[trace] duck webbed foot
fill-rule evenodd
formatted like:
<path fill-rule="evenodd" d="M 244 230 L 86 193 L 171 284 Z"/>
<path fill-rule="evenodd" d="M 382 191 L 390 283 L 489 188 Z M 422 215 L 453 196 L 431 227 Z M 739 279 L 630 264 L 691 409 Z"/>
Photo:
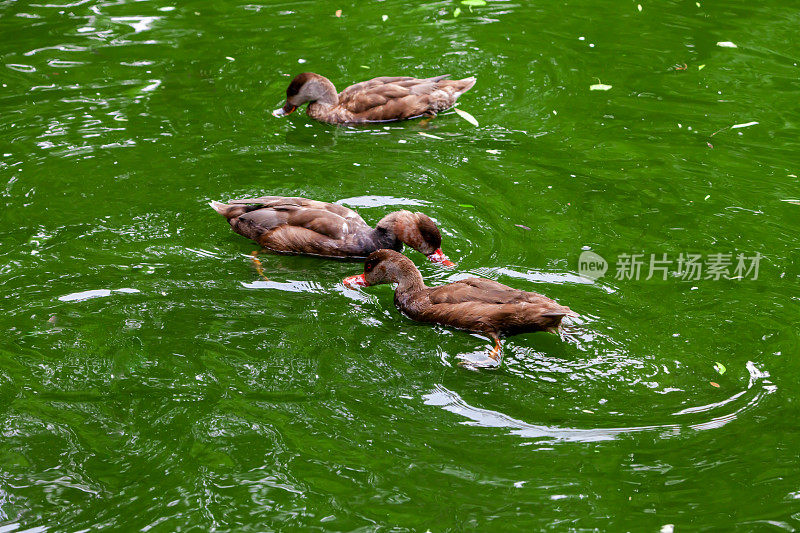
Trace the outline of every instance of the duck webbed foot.
<path fill-rule="evenodd" d="M 250 253 L 253 263 L 257 273 L 264 281 L 270 281 L 264 274 L 263 266 L 261 262 L 257 257 L 260 251 L 254 251 Z"/>
<path fill-rule="evenodd" d="M 485 369 L 496 369 L 500 367 L 502 360 L 502 348 L 498 337 L 494 337 L 495 341 L 495 346 L 487 353 L 484 352 L 475 358 L 465 358 L 458 364 L 461 366 L 472 370 Z"/>
<path fill-rule="evenodd" d="M 424 119 L 423 117 L 419 122 L 419 126 L 424 129 L 425 129 L 429 128 L 430 124 L 431 121 L 436 117 L 436 113 L 431 112 L 423 115 Z"/>

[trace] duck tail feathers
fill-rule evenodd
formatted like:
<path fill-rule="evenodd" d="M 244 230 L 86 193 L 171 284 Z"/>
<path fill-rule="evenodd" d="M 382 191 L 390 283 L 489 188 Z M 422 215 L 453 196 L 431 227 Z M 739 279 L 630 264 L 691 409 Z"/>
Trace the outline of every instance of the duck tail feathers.
<path fill-rule="evenodd" d="M 470 77 L 459 80 L 456 80 L 451 83 L 458 84 L 457 90 L 454 94 L 455 98 L 457 98 L 472 88 L 475 84 L 477 80 L 476 77 Z"/>
<path fill-rule="evenodd" d="M 217 201 L 212 200 L 209 204 L 213 209 L 221 215 L 226 216 L 231 206 Z"/>

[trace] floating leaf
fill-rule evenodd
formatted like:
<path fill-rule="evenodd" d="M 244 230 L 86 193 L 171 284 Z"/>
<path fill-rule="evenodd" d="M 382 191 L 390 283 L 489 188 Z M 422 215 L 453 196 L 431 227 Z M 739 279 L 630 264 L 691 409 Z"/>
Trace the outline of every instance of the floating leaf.
<path fill-rule="evenodd" d="M 611 89 L 612 85 L 603 84 L 601 83 L 597 83 L 599 84 L 594 84 L 590 86 L 590 90 L 593 91 L 606 91 Z"/>
<path fill-rule="evenodd" d="M 360 65 L 360 68 L 367 69 L 371 68 L 370 67 L 365 65 Z"/>
<path fill-rule="evenodd" d="M 485 6 L 487 4 L 485 0 L 461 0 L 461 4 L 473 7 Z"/>
<path fill-rule="evenodd" d="M 515 224 L 515 226 L 519 227 L 526 230 L 531 231 L 531 228 L 521 224 Z"/>
<path fill-rule="evenodd" d="M 639 4 L 638 3 L 637 8 L 640 13 L 642 10 L 643 9 L 641 4 Z"/>
<path fill-rule="evenodd" d="M 435 139 L 442 140 L 443 140 L 443 138 L 432 134 L 430 134 L 423 132 L 418 132 L 419 135 L 422 136 Z"/>
<path fill-rule="evenodd" d="M 457 204 L 461 207 L 470 208 L 474 208 L 474 205 L 468 204 Z"/>
<path fill-rule="evenodd" d="M 714 387 L 718 388 L 721 386 L 718 383 L 714 382 L 708 382 Z"/>
<path fill-rule="evenodd" d="M 474 126 L 479 127 L 478 121 L 469 113 L 465 111 L 461 110 L 457 108 L 453 108 L 454 112 L 460 116 L 460 117 L 474 125 Z"/>
<path fill-rule="evenodd" d="M 702 70 L 706 65 L 704 64 L 702 64 L 698 66 L 698 71 Z"/>
<path fill-rule="evenodd" d="M 726 368 L 723 364 L 719 362 L 715 362 L 714 369 L 721 375 L 722 375 L 726 372 Z"/>
<path fill-rule="evenodd" d="M 486 152 L 491 154 L 498 155 L 502 152 L 500 150 L 492 149 L 487 149 Z"/>
<path fill-rule="evenodd" d="M 800 205 L 800 200 L 790 199 L 782 199 L 781 201 L 789 203 L 796 205 Z"/>
<path fill-rule="evenodd" d="M 716 43 L 718 47 L 733 48 L 738 48 L 736 44 L 732 42 L 728 41 L 722 41 Z"/>
<path fill-rule="evenodd" d="M 706 195 L 704 199 L 704 200 L 708 200 L 709 199 L 711 195 L 709 194 L 710 195 Z"/>
<path fill-rule="evenodd" d="M 342 13 L 342 11 L 343 10 L 339 9 L 335 11 L 335 16 L 337 17 L 341 17 Z"/>
<path fill-rule="evenodd" d="M 383 22 L 386 22 L 388 19 L 389 18 L 388 15 L 385 14 L 381 16 Z"/>
<path fill-rule="evenodd" d="M 453 13 L 454 18 L 456 18 L 461 14 L 461 10 L 460 7 L 456 7 Z"/>

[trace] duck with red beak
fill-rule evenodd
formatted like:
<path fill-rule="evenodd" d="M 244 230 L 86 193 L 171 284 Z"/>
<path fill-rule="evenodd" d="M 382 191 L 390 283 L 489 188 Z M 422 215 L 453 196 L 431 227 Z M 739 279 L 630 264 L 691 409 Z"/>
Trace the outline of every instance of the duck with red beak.
<path fill-rule="evenodd" d="M 233 200 L 226 204 L 214 201 L 210 203 L 213 209 L 226 218 L 234 231 L 259 243 L 264 249 L 278 253 L 308 255 L 341 259 L 362 260 L 375 250 L 384 248 L 401 251 L 404 244 L 424 254 L 431 261 L 449 268 L 455 266 L 442 251 L 442 235 L 435 222 L 428 216 L 422 213 L 403 210 L 387 214 L 372 228 L 359 214 L 345 206 L 297 197 L 266 196 L 257 198 Z"/>
<path fill-rule="evenodd" d="M 351 287 L 363 287 L 387 283 L 397 283 L 394 298 L 395 305 L 401 312 L 412 320 L 448 326 L 485 335 L 494 341 L 495 345 L 482 360 L 468 362 L 463 365 L 472 368 L 497 368 L 501 362 L 500 337 L 538 331 L 557 331 L 564 316 L 578 316 L 568 308 L 540 294 L 515 289 L 492 280 L 480 278 L 469 278 L 436 287 L 426 287 L 420 272 L 410 259 L 395 251 L 383 249 L 372 253 L 366 260 L 363 273 L 343 279 L 344 284 Z"/>

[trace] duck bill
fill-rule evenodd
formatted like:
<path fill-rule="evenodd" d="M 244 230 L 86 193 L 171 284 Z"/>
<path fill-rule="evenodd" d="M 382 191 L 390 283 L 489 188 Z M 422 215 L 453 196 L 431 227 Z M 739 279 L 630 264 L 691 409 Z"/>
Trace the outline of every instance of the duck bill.
<path fill-rule="evenodd" d="M 357 275 L 348 277 L 343 280 L 344 285 L 351 288 L 364 287 L 368 286 L 368 283 L 365 278 L 364 274 Z"/>
<path fill-rule="evenodd" d="M 430 261 L 434 263 L 441 264 L 447 267 L 453 267 L 457 265 L 448 259 L 446 255 L 442 251 L 440 247 L 433 253 L 427 256 Z"/>
<path fill-rule="evenodd" d="M 272 111 L 272 115 L 276 117 L 283 117 L 288 115 L 298 108 L 297 107 L 287 102 L 283 107 Z"/>

